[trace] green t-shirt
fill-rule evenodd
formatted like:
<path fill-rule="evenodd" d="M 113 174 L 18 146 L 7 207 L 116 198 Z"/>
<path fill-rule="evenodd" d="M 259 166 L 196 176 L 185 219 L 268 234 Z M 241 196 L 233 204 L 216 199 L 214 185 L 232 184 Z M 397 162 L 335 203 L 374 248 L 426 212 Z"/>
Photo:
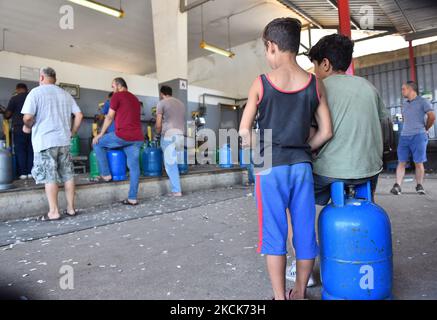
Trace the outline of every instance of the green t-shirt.
<path fill-rule="evenodd" d="M 383 167 L 383 140 L 381 124 L 380 120 L 386 117 L 385 106 L 376 89 L 370 82 L 361 77 L 345 75 L 333 75 L 324 80 L 330 110 L 333 124 L 334 136 L 322 149 L 314 162 L 314 173 L 325 177 L 344 179 L 360 179 L 374 176 L 381 172 Z"/>

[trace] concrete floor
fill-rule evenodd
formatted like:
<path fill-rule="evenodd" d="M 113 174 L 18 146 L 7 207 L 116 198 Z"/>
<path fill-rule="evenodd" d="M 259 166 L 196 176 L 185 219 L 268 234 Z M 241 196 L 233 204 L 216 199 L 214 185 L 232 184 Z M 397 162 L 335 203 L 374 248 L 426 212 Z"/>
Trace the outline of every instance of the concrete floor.
<path fill-rule="evenodd" d="M 58 223 L 38 223 L 31 220 L 14 221 L 0 224 L 0 292 L 28 299 L 201 299 L 269 299 L 271 294 L 270 284 L 265 270 L 264 259 L 256 254 L 257 234 L 257 216 L 251 188 L 236 187 L 225 189 L 196 192 L 181 199 L 157 198 L 150 200 L 135 208 L 124 208 L 118 205 L 88 209 L 78 217 L 66 219 Z M 429 176 L 425 185 L 429 192 L 428 196 L 417 196 L 414 192 L 414 183 L 409 177 L 404 187 L 404 195 L 397 197 L 388 194 L 394 177 L 384 175 L 380 180 L 376 199 L 390 214 L 393 227 L 394 271 L 394 295 L 396 299 L 437 299 L 437 176 Z M 74 290 L 61 290 L 60 285 L 60 268 L 66 265 L 74 268 Z M 320 299 L 320 286 L 309 290 L 309 298 Z"/>

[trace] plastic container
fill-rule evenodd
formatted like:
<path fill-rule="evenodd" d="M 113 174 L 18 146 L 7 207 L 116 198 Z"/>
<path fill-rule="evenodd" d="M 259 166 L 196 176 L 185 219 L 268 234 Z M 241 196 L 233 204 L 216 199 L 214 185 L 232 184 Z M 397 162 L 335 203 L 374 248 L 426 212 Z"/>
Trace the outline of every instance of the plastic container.
<path fill-rule="evenodd" d="M 80 155 L 80 140 L 78 135 L 76 135 L 71 138 L 70 152 L 73 157 L 76 157 Z"/>
<path fill-rule="evenodd" d="M 127 161 L 126 156 L 124 152 L 120 150 L 109 150 L 107 153 L 108 160 L 111 173 L 113 181 L 123 181 L 127 180 Z"/>
<path fill-rule="evenodd" d="M 186 148 L 184 148 L 184 151 L 181 151 L 177 152 L 177 156 L 178 166 L 180 174 L 188 174 L 189 170 L 188 159 L 188 152 Z"/>
<path fill-rule="evenodd" d="M 93 179 L 97 179 L 100 175 L 99 166 L 98 168 L 98 163 L 95 151 L 94 150 L 90 152 L 89 158 L 90 174 L 90 178 Z"/>
<path fill-rule="evenodd" d="M 144 149 L 143 154 L 143 172 L 144 176 L 151 177 L 161 177 L 163 174 L 163 154 L 161 149 L 156 142 L 150 142 L 148 146 Z"/>
<path fill-rule="evenodd" d="M 229 145 L 224 145 L 220 148 L 219 153 L 219 167 L 222 168 L 233 168 L 232 159 L 232 151 Z"/>

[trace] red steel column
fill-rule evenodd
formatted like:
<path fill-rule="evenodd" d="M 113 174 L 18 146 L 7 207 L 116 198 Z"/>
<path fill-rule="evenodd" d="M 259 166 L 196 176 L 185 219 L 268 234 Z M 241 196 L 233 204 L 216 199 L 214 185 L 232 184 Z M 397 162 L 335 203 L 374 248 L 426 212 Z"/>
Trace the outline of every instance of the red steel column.
<path fill-rule="evenodd" d="M 414 49 L 412 44 L 412 40 L 410 40 L 409 43 L 409 55 L 410 73 L 410 80 L 416 82 L 417 80 L 416 73 L 415 58 Z"/>
<path fill-rule="evenodd" d="M 352 37 L 351 30 L 350 13 L 349 0 L 338 0 L 337 3 L 338 7 L 339 19 L 339 30 L 340 34 L 344 35 L 350 38 Z M 353 61 L 347 72 L 347 74 L 353 75 L 355 72 L 354 68 L 354 64 Z"/>

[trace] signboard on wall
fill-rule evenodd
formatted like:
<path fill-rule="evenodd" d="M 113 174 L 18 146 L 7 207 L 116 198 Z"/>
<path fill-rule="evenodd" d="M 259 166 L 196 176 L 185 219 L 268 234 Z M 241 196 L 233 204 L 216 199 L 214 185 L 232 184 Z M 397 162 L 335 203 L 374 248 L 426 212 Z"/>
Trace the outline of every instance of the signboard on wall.
<path fill-rule="evenodd" d="M 188 90 L 188 81 L 186 80 L 180 80 L 180 90 Z"/>
<path fill-rule="evenodd" d="M 39 81 L 40 71 L 40 69 L 39 68 L 35 68 L 23 66 L 20 66 L 20 80 L 32 81 L 37 82 Z"/>

